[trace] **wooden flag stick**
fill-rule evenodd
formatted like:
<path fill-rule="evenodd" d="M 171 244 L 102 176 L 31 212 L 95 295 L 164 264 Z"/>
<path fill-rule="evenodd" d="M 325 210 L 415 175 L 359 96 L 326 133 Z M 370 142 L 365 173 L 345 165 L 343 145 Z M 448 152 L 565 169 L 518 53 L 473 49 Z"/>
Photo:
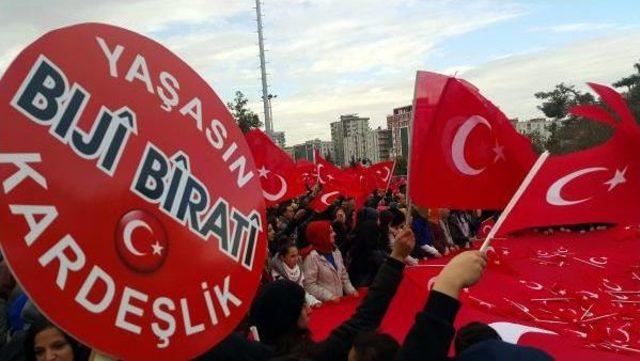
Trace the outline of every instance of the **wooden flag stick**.
<path fill-rule="evenodd" d="M 530 170 L 513 196 L 510 200 L 506 207 L 499 217 L 495 225 L 491 229 L 480 249 L 480 252 L 485 253 L 489 247 L 492 239 L 494 238 L 504 221 L 508 216 L 524 192 L 528 187 L 533 179 L 549 156 L 549 152 L 547 151 L 541 154 Z"/>
<path fill-rule="evenodd" d="M 396 162 L 398 160 L 394 160 L 392 168 L 389 175 L 389 180 L 388 178 L 387 184 L 385 190 L 385 196 L 390 186 L 391 180 L 391 179 L 393 176 L 394 170 L 395 172 Z"/>

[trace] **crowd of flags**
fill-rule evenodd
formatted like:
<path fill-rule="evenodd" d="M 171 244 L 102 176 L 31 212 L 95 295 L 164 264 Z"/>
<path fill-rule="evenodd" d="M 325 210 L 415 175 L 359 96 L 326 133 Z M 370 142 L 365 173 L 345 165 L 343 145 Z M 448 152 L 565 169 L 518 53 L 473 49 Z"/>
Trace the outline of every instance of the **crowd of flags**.
<path fill-rule="evenodd" d="M 499 226 L 497 242 L 489 250 L 490 263 L 485 282 L 464 295 L 464 303 L 472 305 L 459 318 L 463 320 L 482 320 L 499 328 L 506 325 L 520 335 L 535 329 L 541 340 L 532 344 L 551 349 L 562 358 L 582 351 L 564 346 L 564 336 L 571 336 L 571 343 L 594 350 L 640 354 L 640 323 L 640 265 L 638 261 L 640 226 L 640 128 L 622 95 L 606 85 L 588 84 L 601 99 L 598 103 L 575 106 L 569 110 L 572 115 L 607 124 L 612 128 L 612 137 L 604 143 L 582 151 L 539 158 L 528 138 L 518 133 L 506 116 L 471 84 L 461 79 L 428 72 L 419 72 L 417 76 L 407 181 L 409 199 L 419 208 L 435 208 L 503 210 L 512 199 L 516 200 Z M 322 188 L 309 206 L 320 213 L 338 197 L 354 198 L 357 207 L 361 207 L 369 194 L 376 189 L 396 191 L 405 178 L 393 177 L 395 163 L 389 160 L 366 167 L 359 165 L 343 169 L 326 160 L 316 151 L 314 162 L 301 160 L 296 163 L 258 129 L 246 134 L 260 174 L 267 205 L 272 205 L 304 194 L 317 184 Z M 394 318 L 400 337 L 413 317 L 404 302 L 401 313 L 408 319 Z M 485 238 L 496 224 L 492 217 L 479 224 L 478 237 Z M 406 299 L 426 298 L 427 291 L 421 288 L 409 290 Z M 583 354 L 583 359 L 607 359 L 603 353 Z M 568 232 L 576 227 L 583 229 L 577 234 Z M 433 278 L 438 272 L 425 267 Z M 425 285 L 424 274 L 416 284 Z M 410 302 L 420 308 L 421 302 Z"/>
<path fill-rule="evenodd" d="M 530 140 L 517 132 L 507 117 L 472 85 L 464 80 L 429 72 L 419 72 L 417 76 L 408 172 L 409 196 L 414 205 L 424 208 L 480 209 L 499 210 L 504 208 L 533 165 L 537 157 Z M 591 223 L 620 224 L 640 224 L 640 181 L 636 175 L 640 168 L 640 129 L 622 96 L 610 87 L 590 83 L 591 88 L 601 97 L 601 103 L 576 106 L 570 110 L 572 114 L 607 124 L 613 128 L 613 135 L 609 141 L 587 150 L 548 157 L 501 229 L 504 233 L 525 228 Z M 302 195 L 318 184 L 322 187 L 310 206 L 320 213 L 338 197 L 354 198 L 358 207 L 363 205 L 368 195 L 376 189 L 396 191 L 405 178 L 393 177 L 395 161 L 384 161 L 367 167 L 357 164 L 353 167 L 341 168 L 327 161 L 316 149 L 313 162 L 302 159 L 296 162 L 259 130 L 253 130 L 245 135 L 253 153 L 267 205 L 271 206 Z"/>
<path fill-rule="evenodd" d="M 270 206 L 304 195 L 313 188 L 318 185 L 319 190 L 310 204 L 311 208 L 318 212 L 322 212 L 339 197 L 353 198 L 358 206 L 362 206 L 366 200 L 367 196 L 377 189 L 385 190 L 389 189 L 396 190 L 401 183 L 397 181 L 392 183 L 392 177 L 394 170 L 395 161 L 384 161 L 367 167 L 357 164 L 353 167 L 341 168 L 323 158 L 316 149 L 314 156 L 314 163 L 304 159 L 296 162 L 284 151 L 280 148 L 262 131 L 256 129 L 249 131 L 245 136 L 252 151 L 260 179 L 266 204 Z"/>

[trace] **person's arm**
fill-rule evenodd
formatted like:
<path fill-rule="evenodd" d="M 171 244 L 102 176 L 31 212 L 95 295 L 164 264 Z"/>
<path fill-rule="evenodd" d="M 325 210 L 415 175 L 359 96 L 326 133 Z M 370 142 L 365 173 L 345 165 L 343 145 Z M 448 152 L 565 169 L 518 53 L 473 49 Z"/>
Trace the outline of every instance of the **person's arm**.
<path fill-rule="evenodd" d="M 416 243 L 412 231 L 406 230 L 399 235 L 395 243 L 391 255 L 380 268 L 367 294 L 356 310 L 355 314 L 349 319 L 333 330 L 327 339 L 317 344 L 313 351 L 317 359 L 338 360 L 346 360 L 354 339 L 356 335 L 362 332 L 372 331 L 378 328 L 401 281 L 404 268 L 403 260 L 411 251 Z"/>
<path fill-rule="evenodd" d="M 338 295 L 333 295 L 330 291 L 323 287 L 319 285 L 317 281 L 318 277 L 319 269 L 317 261 L 317 255 L 311 254 L 305 259 L 303 265 L 304 279 L 303 281 L 304 287 L 306 291 L 317 299 L 323 302 L 335 299 Z"/>
<path fill-rule="evenodd" d="M 446 360 L 449 348 L 455 333 L 454 320 L 460 306 L 458 299 L 461 290 L 476 283 L 482 275 L 483 270 L 486 265 L 485 256 L 478 251 L 466 251 L 453 258 L 443 269 L 436 280 L 423 310 L 416 317 L 414 324 L 408 334 L 398 354 L 398 360 Z"/>

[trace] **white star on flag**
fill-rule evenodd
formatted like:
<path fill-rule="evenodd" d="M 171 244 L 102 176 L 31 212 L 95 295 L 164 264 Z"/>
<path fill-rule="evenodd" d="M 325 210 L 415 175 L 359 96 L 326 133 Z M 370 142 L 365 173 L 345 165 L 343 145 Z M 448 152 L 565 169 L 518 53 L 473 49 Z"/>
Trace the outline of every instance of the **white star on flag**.
<path fill-rule="evenodd" d="M 628 167 L 626 167 L 621 171 L 617 169 L 616 170 L 615 175 L 610 179 L 603 184 L 605 184 L 609 185 L 609 187 L 608 191 L 610 191 L 617 187 L 618 185 L 626 182 L 625 174 L 627 170 Z"/>
<path fill-rule="evenodd" d="M 495 154 L 494 163 L 497 163 L 499 159 L 506 160 L 506 158 L 504 154 L 504 146 L 496 142 L 494 148 L 492 148 Z"/>
<path fill-rule="evenodd" d="M 267 170 L 263 165 L 262 167 L 258 169 L 259 177 L 262 178 L 267 178 L 267 174 L 271 171 Z"/>
<path fill-rule="evenodd" d="M 151 245 L 151 246 L 153 250 L 153 254 L 156 255 L 161 255 L 164 247 L 160 245 L 160 244 L 157 240 L 156 243 Z"/>

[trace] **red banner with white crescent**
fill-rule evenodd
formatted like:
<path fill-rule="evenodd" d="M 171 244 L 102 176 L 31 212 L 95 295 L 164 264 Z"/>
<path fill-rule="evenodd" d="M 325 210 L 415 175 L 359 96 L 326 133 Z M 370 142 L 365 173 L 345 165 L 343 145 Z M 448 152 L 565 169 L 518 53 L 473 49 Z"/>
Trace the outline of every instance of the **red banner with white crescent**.
<path fill-rule="evenodd" d="M 576 112 L 581 115 L 596 117 L 614 128 L 613 137 L 603 144 L 583 151 L 548 158 L 525 191 L 499 231 L 502 234 L 525 228 L 594 223 L 607 223 L 625 225 L 640 223 L 640 152 L 640 128 L 633 119 L 625 118 L 617 112 L 621 122 L 609 114 L 610 121 L 606 121 L 607 111 L 604 107 L 594 105 L 587 108 L 583 106 L 578 108 Z M 614 92 L 609 95 L 616 97 L 626 109 L 621 96 Z M 607 105 L 612 104 L 612 100 L 608 98 Z M 600 113 L 595 113 L 596 109 L 600 109 Z"/>
<path fill-rule="evenodd" d="M 410 184 L 411 199 L 418 205 L 425 208 L 484 209 L 500 209 L 505 206 L 536 159 L 529 139 L 517 133 L 506 116 L 501 111 L 485 98 L 470 84 L 460 79 L 427 72 L 418 72 L 416 81 L 414 118 L 411 143 Z"/>
<path fill-rule="evenodd" d="M 287 153 L 279 147 L 262 131 L 255 129 L 246 133 L 245 137 L 250 148 L 256 165 L 262 188 L 263 195 L 268 206 L 276 205 L 290 199 L 304 194 L 306 190 L 296 165 Z"/>
<path fill-rule="evenodd" d="M 488 254 L 489 262 L 480 283 L 461 292 L 460 300 L 462 305 L 455 321 L 456 329 L 474 321 L 487 323 L 497 331 L 505 342 L 537 347 L 551 354 L 555 359 L 570 361 L 635 360 L 640 353 L 640 265 L 637 258 L 640 253 L 640 228 L 620 228 L 589 232 L 584 234 L 568 233 L 550 235 L 529 235 L 502 240 L 495 240 Z M 380 327 L 381 331 L 390 334 L 401 342 L 415 321 L 415 314 L 422 310 L 434 279 L 451 256 L 424 262 L 417 266 L 406 268 L 403 280 Z M 314 339 L 320 340 L 353 313 L 360 300 L 346 298 L 338 304 L 326 304 L 312 313 L 310 324 Z"/>

